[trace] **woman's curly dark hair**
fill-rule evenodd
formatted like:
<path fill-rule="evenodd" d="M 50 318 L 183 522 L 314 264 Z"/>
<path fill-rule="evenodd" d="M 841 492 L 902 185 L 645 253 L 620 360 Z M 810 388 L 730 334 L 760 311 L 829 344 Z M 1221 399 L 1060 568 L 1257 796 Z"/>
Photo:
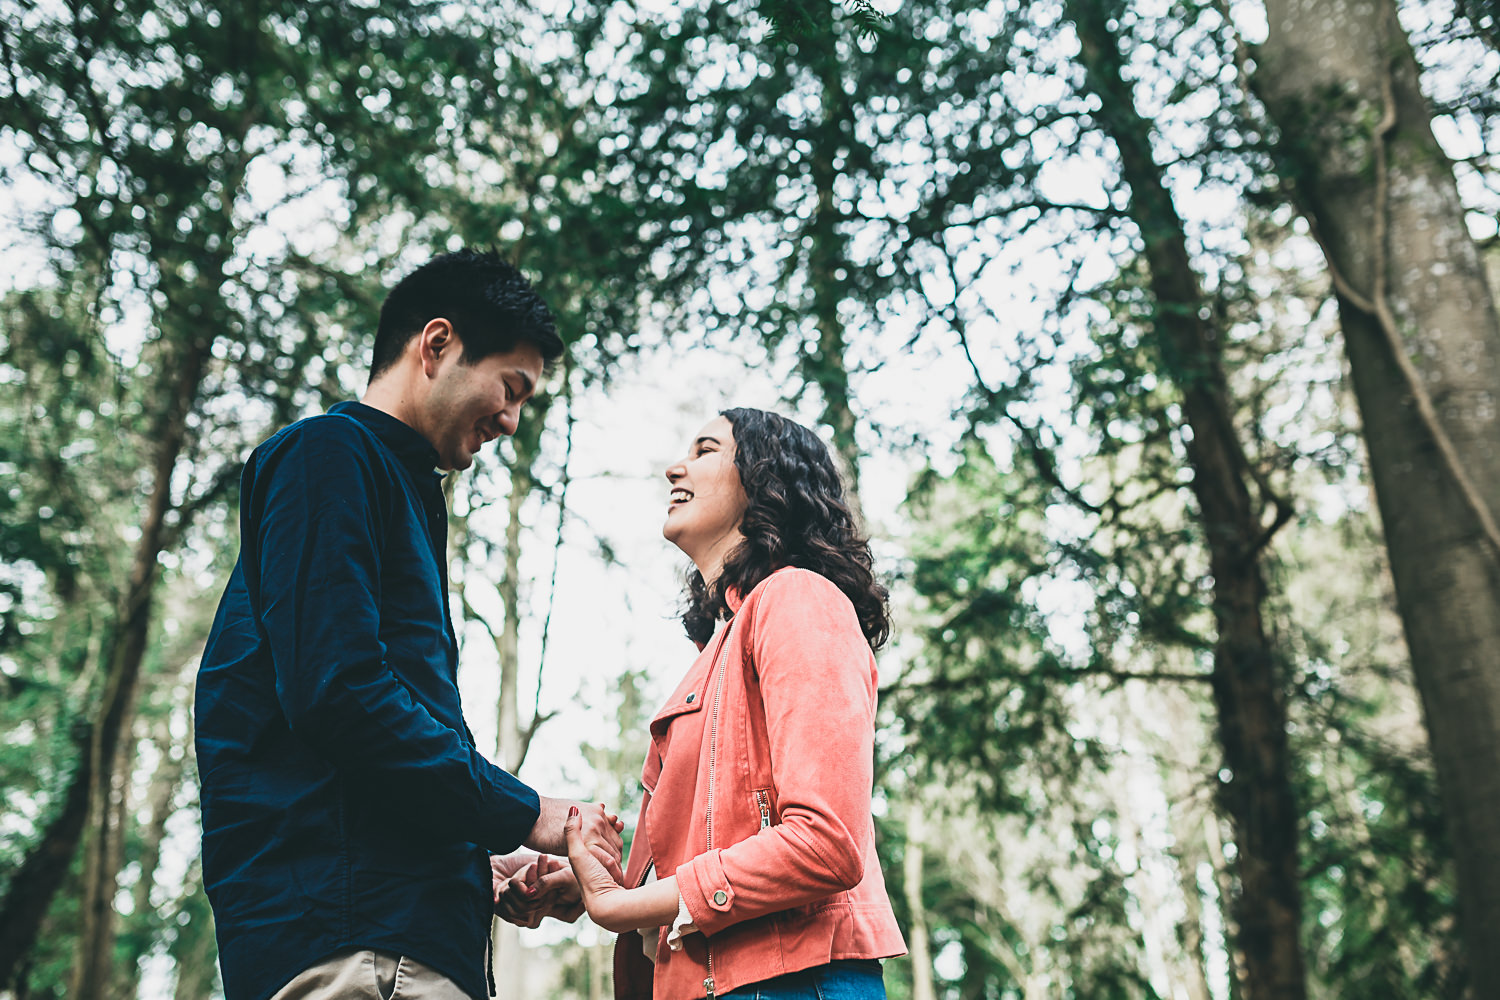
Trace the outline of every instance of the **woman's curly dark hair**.
<path fill-rule="evenodd" d="M 695 568 L 687 576 L 687 606 L 682 617 L 689 638 L 705 644 L 713 634 L 715 622 L 728 614 L 724 593 L 731 588 L 744 596 L 774 571 L 790 565 L 815 571 L 834 583 L 852 602 L 862 630 L 872 649 L 879 649 L 889 637 L 888 592 L 874 577 L 868 540 L 859 533 L 829 450 L 810 429 L 776 414 L 746 407 L 722 411 L 734 433 L 734 463 L 749 502 L 739 528 L 745 539 L 726 558 L 718 577 L 710 587 Z"/>

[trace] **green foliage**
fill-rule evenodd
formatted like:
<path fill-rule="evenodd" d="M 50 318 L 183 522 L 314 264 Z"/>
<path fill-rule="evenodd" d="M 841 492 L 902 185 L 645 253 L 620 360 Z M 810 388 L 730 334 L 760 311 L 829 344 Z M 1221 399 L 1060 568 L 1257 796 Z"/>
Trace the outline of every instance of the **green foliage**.
<path fill-rule="evenodd" d="M 890 709 L 901 719 L 908 748 L 921 748 L 914 763 L 928 769 L 929 779 L 946 784 L 956 779 L 945 762 L 954 762 L 992 810 L 1038 810 L 1047 787 L 1072 778 L 1089 748 L 1067 734 L 1065 707 L 1059 699 L 1072 667 L 1029 597 L 1052 572 L 1043 529 L 1042 491 L 1019 475 L 1003 473 L 975 438 L 951 478 L 925 474 L 912 491 L 913 516 L 926 530 L 914 543 L 909 582 L 928 610 L 929 623 L 920 627 L 921 646 L 911 670 L 889 696 Z"/>

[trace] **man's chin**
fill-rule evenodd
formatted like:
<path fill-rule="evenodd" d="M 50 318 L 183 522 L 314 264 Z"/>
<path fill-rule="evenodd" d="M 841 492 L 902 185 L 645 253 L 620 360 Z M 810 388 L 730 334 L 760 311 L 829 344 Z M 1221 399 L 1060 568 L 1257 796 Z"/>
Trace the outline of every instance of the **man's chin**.
<path fill-rule="evenodd" d="M 438 470 L 443 472 L 464 471 L 471 467 L 475 458 L 475 454 L 466 450 L 454 455 L 440 455 L 437 465 Z"/>

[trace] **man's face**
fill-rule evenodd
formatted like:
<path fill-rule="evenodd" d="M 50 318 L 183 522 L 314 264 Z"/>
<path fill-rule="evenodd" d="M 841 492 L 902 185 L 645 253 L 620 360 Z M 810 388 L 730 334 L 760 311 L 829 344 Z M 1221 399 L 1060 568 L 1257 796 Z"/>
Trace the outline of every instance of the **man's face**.
<path fill-rule="evenodd" d="M 542 375 L 543 360 L 536 346 L 523 342 L 509 352 L 493 354 L 472 364 L 464 363 L 462 343 L 455 339 L 438 356 L 424 405 L 421 431 L 438 451 L 438 467 L 445 470 L 467 470 L 481 446 L 499 436 L 515 434 L 522 405 L 530 398 Z"/>

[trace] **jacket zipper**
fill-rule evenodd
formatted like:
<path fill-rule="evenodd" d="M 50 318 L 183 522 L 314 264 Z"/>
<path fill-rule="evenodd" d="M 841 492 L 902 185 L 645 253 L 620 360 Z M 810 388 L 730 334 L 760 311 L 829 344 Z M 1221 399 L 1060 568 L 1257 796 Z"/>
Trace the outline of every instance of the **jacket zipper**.
<path fill-rule="evenodd" d="M 756 799 L 759 806 L 761 820 L 760 825 L 760 829 L 765 830 L 771 825 L 768 795 L 762 789 L 755 792 Z"/>
<path fill-rule="evenodd" d="M 718 722 L 730 639 L 735 621 L 732 617 L 727 626 L 719 658 L 715 691 L 710 720 L 710 754 L 707 790 L 706 830 L 707 850 L 712 850 L 712 816 L 715 780 Z M 707 1000 L 715 1000 L 715 988 L 712 955 L 712 947 L 706 944 L 706 956 L 708 976 L 703 981 Z"/>

